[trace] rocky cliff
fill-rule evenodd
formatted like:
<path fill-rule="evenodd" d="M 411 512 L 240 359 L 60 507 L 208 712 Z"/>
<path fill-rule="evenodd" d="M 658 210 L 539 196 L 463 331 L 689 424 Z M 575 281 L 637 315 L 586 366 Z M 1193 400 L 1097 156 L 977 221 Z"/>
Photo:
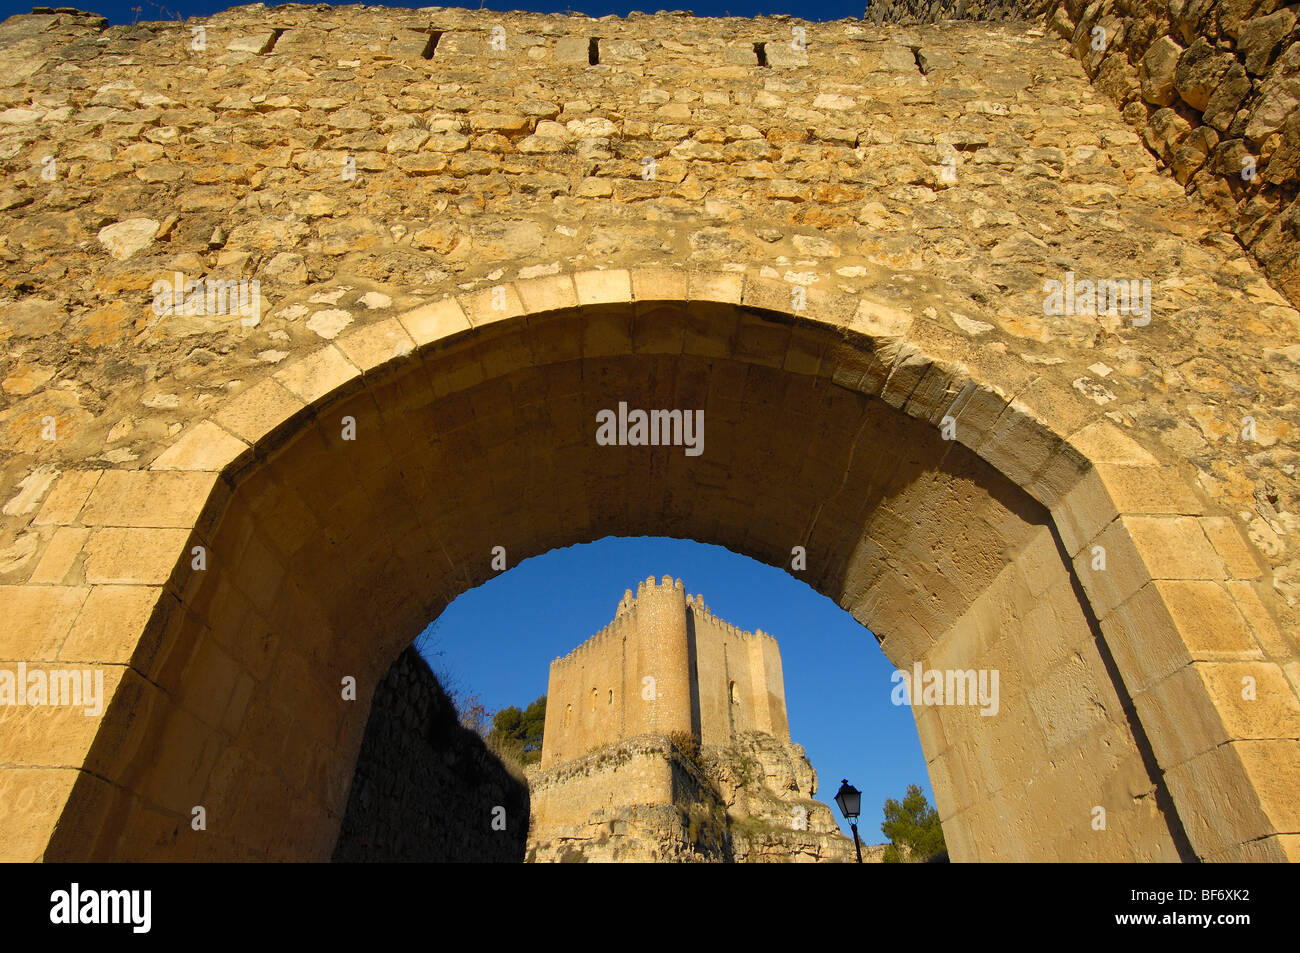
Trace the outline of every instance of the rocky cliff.
<path fill-rule="evenodd" d="M 534 812 L 526 859 L 538 862 L 636 862 L 659 861 L 698 862 L 845 862 L 853 860 L 853 843 L 840 833 L 828 806 L 812 798 L 817 788 L 817 777 L 801 746 L 782 742 L 760 732 L 745 732 L 729 746 L 698 746 L 687 736 L 639 735 L 549 769 L 529 772 Z M 596 789 L 603 791 L 606 806 L 584 813 Z M 864 860 L 878 860 L 881 848 L 865 848 Z"/>

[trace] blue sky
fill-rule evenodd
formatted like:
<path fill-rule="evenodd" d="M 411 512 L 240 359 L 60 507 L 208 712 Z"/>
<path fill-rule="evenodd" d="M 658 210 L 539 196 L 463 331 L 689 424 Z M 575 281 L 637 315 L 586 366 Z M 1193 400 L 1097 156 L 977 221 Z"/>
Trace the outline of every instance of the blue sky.
<path fill-rule="evenodd" d="M 579 0 L 553 0 L 549 2 L 530 2 L 526 0 L 487 0 L 481 8 L 496 11 L 522 10 L 547 13 L 580 12 L 593 16 L 613 14 L 624 16 L 633 11 L 652 13 L 660 9 L 691 10 L 697 16 L 754 16 L 789 12 L 805 20 L 822 21 L 862 17 L 866 0 L 816 0 L 798 5 L 785 0 L 681 0 L 658 0 L 654 3 L 614 3 Z M 65 0 L 49 0 L 48 6 L 68 5 L 105 16 L 113 25 L 137 22 L 206 16 L 239 4 L 209 0 Z M 0 5 L 0 19 L 12 14 L 30 12 L 33 4 L 4 0 Z M 435 5 L 425 0 L 403 3 L 397 2 L 382 4 L 394 7 L 416 8 Z M 462 4 L 448 3 L 443 5 L 477 8 L 479 3 L 465 0 Z"/>
<path fill-rule="evenodd" d="M 819 779 L 818 799 L 828 804 L 847 832 L 832 799 L 843 777 L 864 792 L 860 830 L 866 844 L 885 841 L 879 830 L 886 796 L 901 799 L 909 783 L 918 783 L 934 801 L 910 708 L 891 704 L 891 667 L 870 633 L 842 609 L 789 574 L 718 547 L 688 540 L 648 538 L 612 538 L 558 550 L 524 561 L 480 587 L 462 594 L 440 617 L 434 631 L 420 642 L 431 662 L 461 695 L 476 693 L 490 709 L 527 704 L 545 692 L 550 661 L 569 652 L 609 622 L 624 591 L 650 576 L 681 578 L 689 594 L 701 593 L 714 613 L 745 630 L 763 629 L 776 637 L 781 651 L 792 740 L 805 746 Z"/>

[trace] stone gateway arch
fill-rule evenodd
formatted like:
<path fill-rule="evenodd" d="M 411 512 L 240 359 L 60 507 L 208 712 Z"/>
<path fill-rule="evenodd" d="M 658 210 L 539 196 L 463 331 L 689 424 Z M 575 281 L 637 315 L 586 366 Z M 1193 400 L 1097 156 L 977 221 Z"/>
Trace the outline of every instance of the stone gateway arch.
<path fill-rule="evenodd" d="M 1295 545 L 1297 342 L 1294 275 L 1280 259 L 1295 187 L 1282 71 L 1297 47 L 1278 41 L 1246 83 L 1283 132 L 1238 137 L 1261 171 L 1237 207 L 1228 171 L 1189 195 L 1124 99 L 1119 66 L 1101 69 L 1084 41 L 1100 14 L 1061 6 L 1036 23 L 911 25 L 634 16 L 625 20 L 466 11 L 256 5 L 193 21 L 109 28 L 93 15 L 41 11 L 0 24 L 1 137 L 8 184 L 0 196 L 0 499 L 0 670 L 103 672 L 102 711 L 15 698 L 0 707 L 0 854 L 6 859 L 328 859 L 337 837 L 374 687 L 401 650 L 458 594 L 531 555 L 604 536 L 673 535 L 718 544 L 791 572 L 868 626 L 898 669 L 997 669 L 1001 702 L 994 718 L 968 706 L 912 709 L 953 860 L 1285 860 L 1300 857 L 1300 575 Z M 598 416 L 620 407 L 703 412 L 702 452 L 597 441 Z M 1249 251 L 1228 231 L 1250 221 Z"/>

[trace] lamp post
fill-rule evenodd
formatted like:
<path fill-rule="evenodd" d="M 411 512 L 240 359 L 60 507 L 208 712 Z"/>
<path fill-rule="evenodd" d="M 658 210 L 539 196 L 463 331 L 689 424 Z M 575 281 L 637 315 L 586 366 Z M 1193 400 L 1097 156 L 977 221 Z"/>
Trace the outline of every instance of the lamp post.
<path fill-rule="evenodd" d="M 844 778 L 841 787 L 835 796 L 835 800 L 844 817 L 849 821 L 853 833 L 858 863 L 862 863 L 860 844 L 856 822 L 860 812 L 861 792 L 849 784 Z"/>

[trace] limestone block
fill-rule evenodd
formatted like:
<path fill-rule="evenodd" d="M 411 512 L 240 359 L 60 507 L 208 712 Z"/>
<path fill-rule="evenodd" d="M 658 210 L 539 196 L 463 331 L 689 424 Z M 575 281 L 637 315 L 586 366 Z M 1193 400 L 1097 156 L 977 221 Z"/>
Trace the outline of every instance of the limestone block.
<path fill-rule="evenodd" d="M 190 532 L 184 529 L 102 527 L 93 531 L 84 548 L 86 555 L 85 565 L 86 581 L 91 584 L 119 584 L 160 585 L 167 582 L 173 570 L 185 554 Z"/>
<path fill-rule="evenodd" d="M 558 38 L 554 48 L 554 60 L 559 64 L 588 66 L 589 54 L 589 41 L 587 37 L 570 36 Z"/>
<path fill-rule="evenodd" d="M 161 469 L 152 471 L 105 471 L 82 512 L 82 521 L 86 526 L 169 527 L 187 528 L 195 524 L 218 478 L 213 472 L 180 472 L 175 470 Z M 240 442 L 242 450 L 248 448 Z"/>
<path fill-rule="evenodd" d="M 7 766 L 24 767 L 78 767 L 86 763 L 86 756 L 101 724 L 103 715 L 112 701 L 125 670 L 121 666 L 97 665 L 93 672 L 92 691 L 97 694 L 102 672 L 102 696 L 96 697 L 93 704 L 87 706 L 85 696 L 81 695 L 78 704 L 10 705 L 0 706 L 0 758 Z M 67 671 L 60 668 L 47 672 L 47 679 L 54 679 L 54 672 Z M 100 710 L 92 714 L 86 714 L 87 708 Z"/>
<path fill-rule="evenodd" d="M 82 508 L 102 474 L 101 470 L 65 471 L 57 481 L 33 521 L 34 525 L 69 525 L 77 522 Z"/>
<path fill-rule="evenodd" d="M 1158 39 L 1148 48 L 1141 61 L 1138 74 L 1142 98 L 1147 102 L 1159 106 L 1169 106 L 1175 99 L 1174 76 L 1178 60 L 1184 50 L 1170 36 L 1163 36 Z"/>
<path fill-rule="evenodd" d="M 688 300 L 687 283 L 687 273 L 684 269 L 638 267 L 631 269 L 633 296 L 636 301 L 677 301 L 684 302 Z"/>
<path fill-rule="evenodd" d="M 90 590 L 80 586 L 1 586 L 0 593 L 6 611 L 0 617 L 0 644 L 5 658 L 37 660 L 54 659 Z"/>
<path fill-rule="evenodd" d="M 249 446 L 211 421 L 205 420 L 190 429 L 178 440 L 160 454 L 151 465 L 151 471 L 177 470 L 219 472 L 239 459 L 249 452 Z"/>
<path fill-rule="evenodd" d="M 292 394 L 275 379 L 268 378 L 245 390 L 223 407 L 213 419 L 221 428 L 253 446 L 271 436 L 297 418 L 306 406 L 302 400 Z"/>
<path fill-rule="evenodd" d="M 401 359 L 412 353 L 416 344 L 396 317 L 384 321 L 368 325 L 339 339 L 335 344 L 349 361 L 364 372 L 374 371 L 389 362 Z"/>
<path fill-rule="evenodd" d="M 0 862 L 35 862 L 41 859 L 74 785 L 81 773 L 76 767 L 62 768 L 42 767 L 38 768 L 0 767 L 0 800 L 11 808 L 6 824 L 6 837 L 0 840 Z"/>
<path fill-rule="evenodd" d="M 421 347 L 470 329 L 471 325 L 458 300 L 453 297 L 429 303 L 399 315 L 398 319 L 406 330 L 417 347 Z"/>
<path fill-rule="evenodd" d="M 59 527 L 56 531 L 29 580 L 30 584 L 62 584 L 72 569 L 84 543 L 89 534 L 89 530 L 75 527 Z"/>
<path fill-rule="evenodd" d="M 273 377 L 288 391 L 310 406 L 328 395 L 340 397 L 355 390 L 360 384 L 361 371 L 353 364 L 334 346 L 327 345 L 275 373 Z"/>
<path fill-rule="evenodd" d="M 524 315 L 527 312 L 514 284 L 499 284 L 466 296 L 462 300 L 462 308 L 475 328 Z"/>
<path fill-rule="evenodd" d="M 745 280 L 741 275 L 710 272 L 691 271 L 687 277 L 687 296 L 690 301 L 702 301 L 740 305 L 744 296 Z"/>
<path fill-rule="evenodd" d="M 161 588 L 145 586 L 114 586 L 94 586 L 82 605 L 74 626 L 59 651 L 59 661 L 64 662 L 87 662 L 125 665 L 130 663 L 140 638 L 160 596 Z"/>
<path fill-rule="evenodd" d="M 573 278 L 568 275 L 551 275 L 520 280 L 515 283 L 521 300 L 530 315 L 573 308 L 579 304 Z"/>
<path fill-rule="evenodd" d="M 630 302 L 632 298 L 631 276 L 625 269 L 605 271 L 580 271 L 572 276 L 579 304 L 586 306 L 604 304 L 620 304 Z"/>
<path fill-rule="evenodd" d="M 1079 481 L 1052 505 L 1052 514 L 1068 550 L 1074 554 L 1120 514 L 1154 514 L 1197 515 L 1203 512 L 1203 505 L 1182 479 L 1177 470 L 1170 467 L 1113 465 L 1099 462 L 1085 472 Z"/>
<path fill-rule="evenodd" d="M 1242 845 L 1278 831 L 1290 831 L 1300 827 L 1295 791 L 1300 788 L 1300 741 L 1237 741 L 1221 745 L 1167 771 L 1166 779 L 1194 849 L 1201 857 L 1222 854 L 1225 859 L 1242 857 Z"/>

